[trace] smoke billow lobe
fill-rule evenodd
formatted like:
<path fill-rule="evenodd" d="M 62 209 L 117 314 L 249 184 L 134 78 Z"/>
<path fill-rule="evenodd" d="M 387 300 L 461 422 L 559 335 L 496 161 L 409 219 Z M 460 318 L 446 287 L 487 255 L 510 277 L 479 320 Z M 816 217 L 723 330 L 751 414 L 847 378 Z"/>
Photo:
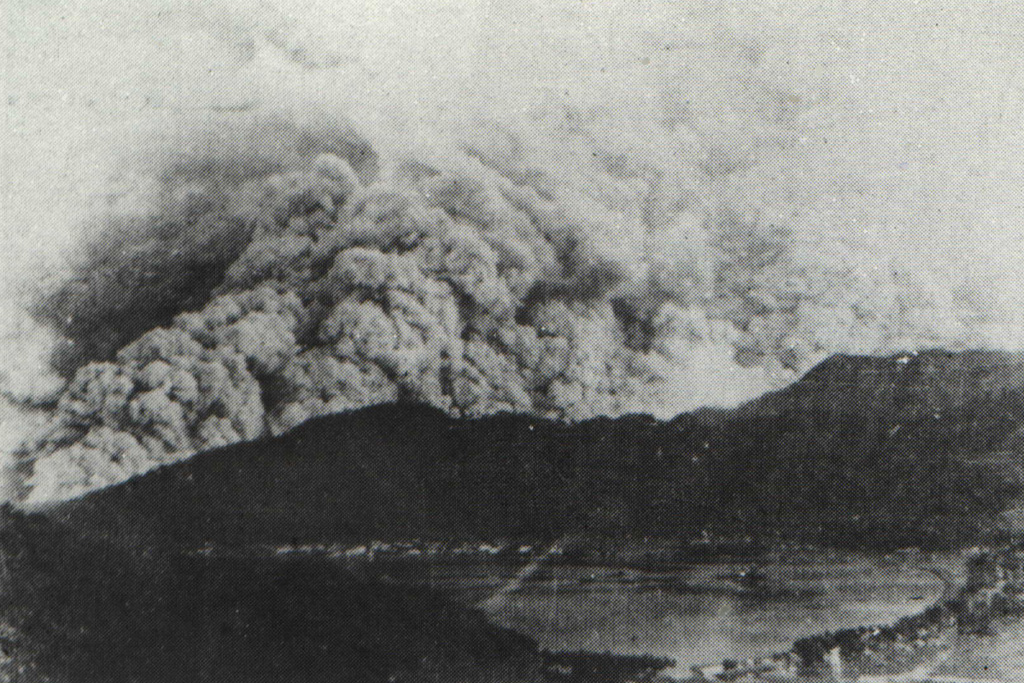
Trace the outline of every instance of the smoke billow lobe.
<path fill-rule="evenodd" d="M 538 169 L 518 176 L 481 164 L 469 171 L 405 165 L 386 180 L 365 169 L 369 146 L 358 138 L 331 146 L 300 143 L 287 163 L 238 166 L 207 163 L 180 166 L 164 178 L 168 199 L 158 214 L 129 225 L 115 224 L 85 257 L 78 277 L 37 308 L 72 341 L 86 363 L 75 372 L 46 431 L 29 450 L 36 455 L 32 497 L 61 497 L 113 482 L 196 451 L 286 431 L 312 417 L 384 402 L 415 401 L 467 416 L 509 411 L 572 419 L 654 410 L 666 415 L 680 406 L 676 395 L 692 391 L 674 375 L 674 368 L 699 372 L 695 350 L 719 347 L 735 372 L 798 372 L 829 348 L 800 329 L 802 307 L 830 304 L 812 299 L 814 283 L 793 260 L 789 231 L 716 206 L 702 207 L 690 196 L 660 208 L 666 232 L 683 220 L 694 243 L 632 261 L 601 244 L 590 213 L 559 201 L 557 179 Z"/>
<path fill-rule="evenodd" d="M 478 116 L 472 102 L 435 146 L 414 145 L 414 135 L 390 140 L 373 128 L 363 136 L 336 114 L 305 114 L 303 123 L 227 123 L 228 139 L 198 139 L 188 150 L 157 155 L 149 172 L 155 198 L 148 211 L 115 218 L 97 228 L 68 280 L 35 304 L 36 317 L 65 337 L 54 364 L 71 379 L 47 427 L 21 450 L 35 461 L 28 483 L 33 500 L 70 496 L 207 448 L 286 431 L 312 417 L 384 402 L 421 401 L 462 417 L 509 411 L 572 420 L 640 411 L 665 417 L 699 405 L 736 403 L 793 379 L 830 352 L 876 353 L 929 344 L 965 344 L 966 330 L 937 287 L 872 246 L 859 243 L 861 188 L 855 170 L 830 168 L 844 152 L 813 141 L 828 116 L 827 88 L 788 88 L 772 79 L 766 50 L 715 37 L 694 47 L 683 40 L 662 45 L 646 62 L 624 63 L 616 79 L 636 83 L 637 99 L 622 98 L 614 82 L 595 81 L 579 102 L 541 96 L 518 117 Z"/>
<path fill-rule="evenodd" d="M 258 149 L 246 149 L 241 141 L 226 149 L 222 142 L 214 153 L 172 153 L 152 175 L 158 186 L 153 208 L 142 214 L 110 212 L 101 224 L 98 218 L 72 261 L 70 275 L 57 288 L 38 298 L 31 310 L 37 320 L 58 332 L 64 338 L 54 351 L 53 366 L 70 377 L 84 362 L 110 359 L 118 349 L 150 329 L 169 323 L 177 313 L 201 307 L 223 281 L 225 274 L 250 243 L 262 203 L 273 202 L 274 192 L 287 192 L 286 188 L 260 188 L 271 175 L 292 183 L 281 172 L 320 152 L 332 152 L 347 160 L 354 171 L 369 181 L 378 173 L 377 160 L 369 144 L 349 129 L 307 131 L 279 121 L 256 126 L 251 136 L 259 140 Z M 277 211 L 303 211 L 301 194 L 290 197 L 295 206 L 281 205 Z"/>

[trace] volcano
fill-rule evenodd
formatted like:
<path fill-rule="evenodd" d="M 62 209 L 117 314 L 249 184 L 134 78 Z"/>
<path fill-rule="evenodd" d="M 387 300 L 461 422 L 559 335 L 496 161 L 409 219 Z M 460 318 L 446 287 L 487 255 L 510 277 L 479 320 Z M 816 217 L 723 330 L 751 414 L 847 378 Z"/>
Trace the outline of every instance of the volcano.
<path fill-rule="evenodd" d="M 880 550 L 909 546 L 946 547 L 973 542 L 982 532 L 995 530 L 998 514 L 1012 505 L 1021 482 L 1016 477 L 1017 441 L 1024 419 L 1023 360 L 1020 355 L 935 352 L 881 359 L 838 357 L 825 361 L 791 387 L 731 411 L 700 411 L 665 422 L 641 415 L 596 419 L 572 425 L 517 414 L 458 420 L 432 407 L 392 403 L 310 421 L 287 434 L 209 451 L 83 497 L 48 507 L 49 513 L 93 534 L 194 547 L 206 544 L 237 546 L 423 538 L 442 540 L 514 538 L 552 539 L 577 532 L 620 537 L 699 537 L 708 533 Z"/>

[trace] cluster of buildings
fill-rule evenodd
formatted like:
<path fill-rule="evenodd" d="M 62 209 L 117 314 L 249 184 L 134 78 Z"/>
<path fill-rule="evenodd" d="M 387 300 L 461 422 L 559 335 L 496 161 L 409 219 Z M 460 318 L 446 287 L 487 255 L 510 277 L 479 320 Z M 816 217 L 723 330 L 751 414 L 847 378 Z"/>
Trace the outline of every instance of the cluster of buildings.
<path fill-rule="evenodd" d="M 514 556 L 524 558 L 532 558 L 536 550 L 533 545 L 525 544 L 479 542 L 462 542 L 456 543 L 418 540 L 408 541 L 385 541 L 376 540 L 353 546 L 345 546 L 334 544 L 289 545 L 277 548 L 274 553 L 281 555 L 296 553 L 315 554 L 336 559 L 356 561 L 364 561 L 429 558 L 434 559 L 482 559 Z M 555 548 L 554 553 L 560 552 Z"/>

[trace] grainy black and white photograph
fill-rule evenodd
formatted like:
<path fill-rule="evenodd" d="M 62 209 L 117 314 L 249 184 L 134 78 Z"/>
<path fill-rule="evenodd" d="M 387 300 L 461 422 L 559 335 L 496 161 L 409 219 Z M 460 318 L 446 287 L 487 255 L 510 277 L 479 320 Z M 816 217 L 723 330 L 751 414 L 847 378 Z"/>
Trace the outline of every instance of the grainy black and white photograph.
<path fill-rule="evenodd" d="M 0 215 L 0 682 L 9 683 L 1011 683 L 1024 681 L 1024 4 L 999 0 L 2 0 Z"/>

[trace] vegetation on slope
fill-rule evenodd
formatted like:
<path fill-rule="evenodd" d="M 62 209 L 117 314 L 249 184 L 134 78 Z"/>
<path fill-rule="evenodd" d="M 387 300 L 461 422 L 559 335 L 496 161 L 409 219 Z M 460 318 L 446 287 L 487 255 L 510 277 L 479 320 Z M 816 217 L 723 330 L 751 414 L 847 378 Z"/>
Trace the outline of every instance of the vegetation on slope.
<path fill-rule="evenodd" d="M 0 512 L 0 680 L 15 683 L 192 683 L 228 681 L 241 683 L 455 681 L 505 683 L 542 681 L 556 675 L 587 683 L 612 683 L 665 667 L 669 662 L 646 658 L 546 655 L 529 638 L 488 623 L 482 613 L 450 602 L 428 590 L 360 580 L 327 561 L 307 558 L 262 561 L 216 559 L 157 551 L 136 553 L 102 541 L 88 540 L 43 517 L 18 513 L 5 506 Z"/>

